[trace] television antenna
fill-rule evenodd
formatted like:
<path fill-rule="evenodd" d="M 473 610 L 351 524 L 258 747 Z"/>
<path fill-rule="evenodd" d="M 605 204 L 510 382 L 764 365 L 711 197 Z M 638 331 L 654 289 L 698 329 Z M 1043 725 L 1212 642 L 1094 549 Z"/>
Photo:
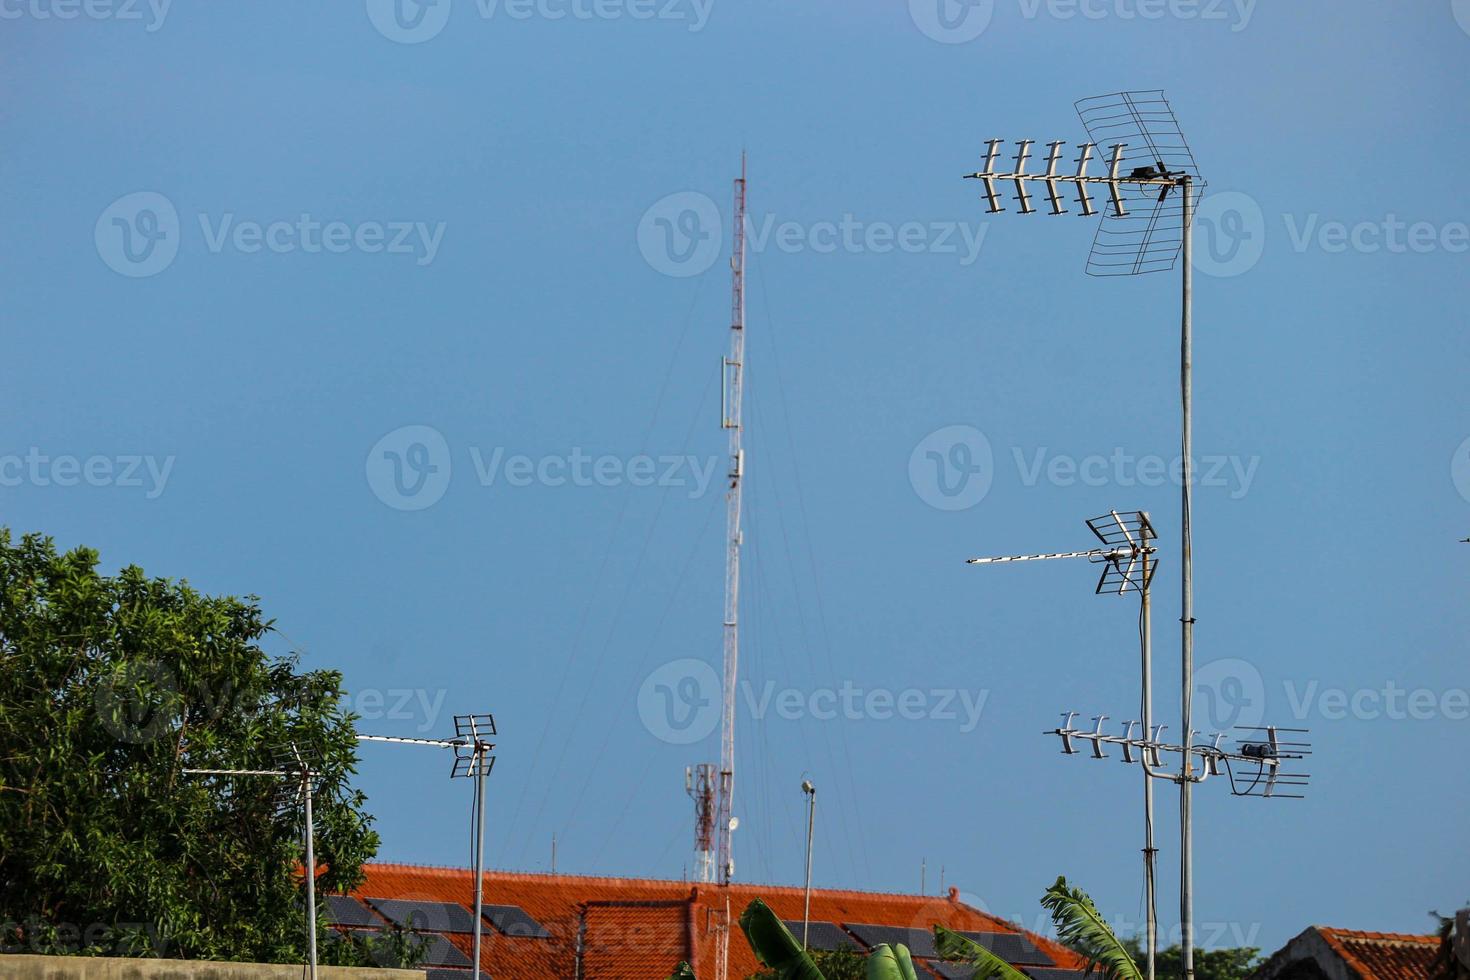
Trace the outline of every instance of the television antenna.
<path fill-rule="evenodd" d="M 274 812 L 278 816 L 294 811 L 298 803 L 304 807 L 303 838 L 305 852 L 306 912 L 309 976 L 311 980 L 317 980 L 317 943 L 316 918 L 313 796 L 320 785 L 320 773 L 294 744 L 289 744 L 285 750 L 276 754 L 281 757 L 277 769 L 182 769 L 182 774 L 220 777 L 230 779 L 241 777 L 268 777 L 282 781 L 274 796 Z"/>
<path fill-rule="evenodd" d="M 1072 727 L 1078 711 L 1063 712 L 1064 724 L 1048 732 L 1061 737 L 1064 754 L 1079 754 L 1078 742 L 1088 743 L 1093 759 L 1109 758 L 1103 747 L 1110 745 L 1120 745 L 1124 764 L 1139 762 L 1150 776 L 1177 782 L 1182 776 L 1163 771 L 1162 754 L 1191 755 L 1200 766 L 1190 780 L 1200 784 L 1211 776 L 1226 775 L 1233 796 L 1275 799 L 1302 799 L 1305 793 L 1286 790 L 1304 790 L 1310 782 L 1310 773 L 1284 771 L 1282 763 L 1302 760 L 1311 754 L 1311 743 L 1305 739 L 1287 740 L 1282 735 L 1307 735 L 1310 730 L 1272 726 L 1237 726 L 1234 747 L 1224 748 L 1225 732 L 1212 733 L 1207 743 L 1195 743 L 1193 731 L 1184 744 L 1163 741 L 1160 732 L 1150 736 L 1135 735 L 1137 721 L 1126 721 L 1122 735 L 1108 735 L 1102 731 L 1108 715 L 1093 716 L 1094 727 L 1089 730 Z"/>
<path fill-rule="evenodd" d="M 480 980 L 483 919 L 484 834 L 485 812 L 485 781 L 494 765 L 495 756 L 489 754 L 496 746 L 487 739 L 497 735 L 493 714 L 454 715 L 455 737 L 451 739 L 436 739 L 358 734 L 359 741 L 415 745 L 452 749 L 455 754 L 449 778 L 474 778 L 476 785 L 472 801 L 471 818 L 474 829 L 473 849 L 474 882 L 473 980 Z"/>
<path fill-rule="evenodd" d="M 1086 558 L 1091 563 L 1104 565 L 1094 593 L 1123 595 L 1132 591 L 1140 596 L 1141 710 L 1144 733 L 1157 737 L 1159 733 L 1152 728 L 1152 692 L 1150 586 L 1157 567 L 1153 543 L 1158 537 L 1145 511 L 1113 511 L 1085 522 L 1102 546 L 1084 551 L 967 559 L 969 564 L 995 564 L 1022 561 Z M 1153 783 L 1146 773 L 1144 781 L 1145 848 L 1144 854 L 1147 953 L 1146 978 L 1153 979 L 1157 931 L 1155 896 L 1155 867 L 1157 851 L 1154 845 L 1153 814 Z"/>
<path fill-rule="evenodd" d="M 1033 140 L 1021 141 L 1011 170 L 997 170 L 1002 140 L 989 140 L 983 169 L 964 176 L 981 180 L 990 212 L 1001 212 L 999 184 L 1013 184 L 1022 213 L 1034 213 L 1028 187 L 1043 188 L 1052 214 L 1066 213 L 1059 190 L 1066 184 L 1074 189 L 1082 216 L 1099 214 L 1088 193 L 1094 187 L 1107 189 L 1109 204 L 1096 232 L 1085 270 L 1095 276 L 1131 275 L 1170 270 L 1182 256 L 1181 324 L 1182 494 L 1181 521 L 1181 671 L 1183 729 L 1187 736 L 1191 730 L 1193 685 L 1192 488 L 1192 246 L 1193 216 L 1205 184 L 1168 101 L 1161 90 L 1122 92 L 1078 101 L 1074 105 L 1090 139 L 1080 144 L 1075 173 L 1060 174 L 1063 141 L 1050 142 L 1045 171 L 1027 173 Z M 1181 752 L 1180 792 L 1181 826 L 1181 939 L 1183 980 L 1193 980 L 1192 796 L 1194 752 Z M 1094 151 L 1105 144 L 1108 148 L 1106 177 L 1087 174 Z"/>

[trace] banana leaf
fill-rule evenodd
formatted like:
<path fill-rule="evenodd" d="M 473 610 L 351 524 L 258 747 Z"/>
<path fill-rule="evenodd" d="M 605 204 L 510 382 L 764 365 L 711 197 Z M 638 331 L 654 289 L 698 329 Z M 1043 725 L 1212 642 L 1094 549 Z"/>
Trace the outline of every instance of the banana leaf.
<path fill-rule="evenodd" d="M 961 962 L 976 967 L 972 980 L 989 980 L 994 977 L 1003 980 L 1030 980 L 1026 976 L 983 946 L 937 923 L 934 927 L 936 949 L 942 959 Z"/>
<path fill-rule="evenodd" d="M 872 950 L 867 960 L 866 969 L 866 980 L 918 980 L 908 948 L 901 943 L 891 947 L 887 944 L 880 944 Z"/>
<path fill-rule="evenodd" d="M 740 916 L 739 923 L 751 948 L 764 966 L 775 971 L 781 980 L 824 980 L 820 972 L 795 938 L 770 908 L 761 899 L 754 899 Z"/>
<path fill-rule="evenodd" d="M 1088 958 L 1088 971 L 1099 973 L 1106 980 L 1142 980 L 1139 968 L 1098 911 L 1090 897 L 1079 888 L 1069 887 L 1064 877 L 1060 876 L 1042 897 L 1041 904 L 1050 912 L 1061 942 Z"/>

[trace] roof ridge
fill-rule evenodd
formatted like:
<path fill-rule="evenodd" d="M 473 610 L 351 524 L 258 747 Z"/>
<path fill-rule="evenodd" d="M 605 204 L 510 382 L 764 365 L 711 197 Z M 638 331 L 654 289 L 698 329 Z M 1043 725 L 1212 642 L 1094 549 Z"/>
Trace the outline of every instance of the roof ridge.
<path fill-rule="evenodd" d="M 1409 943 L 1414 944 L 1440 944 L 1440 939 L 1437 935 L 1412 934 L 1357 930 L 1321 925 L 1316 925 L 1312 927 L 1320 932 L 1328 933 L 1339 939 L 1350 939 L 1364 941 Z"/>

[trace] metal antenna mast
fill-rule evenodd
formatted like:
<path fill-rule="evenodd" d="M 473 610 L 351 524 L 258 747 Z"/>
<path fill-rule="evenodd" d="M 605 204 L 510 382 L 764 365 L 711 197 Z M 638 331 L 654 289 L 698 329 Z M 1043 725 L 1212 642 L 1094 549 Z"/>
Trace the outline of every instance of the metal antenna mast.
<path fill-rule="evenodd" d="M 1020 140 L 1014 165 L 1008 173 L 996 170 L 1002 140 L 989 140 L 983 170 L 965 176 L 981 180 L 990 213 L 1002 211 L 998 183 L 1013 184 L 1021 213 L 1034 213 L 1028 186 L 1043 188 L 1052 214 L 1065 214 L 1060 188 L 1071 185 L 1082 217 L 1098 214 L 1089 196 L 1089 186 L 1106 187 L 1110 202 L 1097 230 L 1085 271 L 1096 276 L 1131 275 L 1171 269 L 1183 254 L 1181 336 L 1182 481 L 1181 546 L 1181 671 L 1184 744 L 1192 737 L 1193 630 L 1191 490 L 1192 480 L 1192 217 L 1205 184 L 1172 110 L 1162 90 L 1124 92 L 1079 101 L 1074 105 L 1091 141 L 1080 145 L 1074 173 L 1059 173 L 1063 141 L 1050 142 L 1044 172 L 1026 173 L 1033 140 Z M 1192 793 L 1194 755 L 1184 750 L 1179 774 L 1181 822 L 1181 872 L 1180 903 L 1183 980 L 1193 980 Z M 1095 149 L 1108 145 L 1107 176 L 1088 176 Z M 1146 680 L 1144 702 L 1149 699 Z"/>
<path fill-rule="evenodd" d="M 727 499 L 727 547 L 723 657 L 723 693 L 720 765 L 716 823 L 719 883 L 724 890 L 724 915 L 716 936 L 716 980 L 728 980 L 728 949 L 731 919 L 728 886 L 734 872 L 731 837 L 739 822 L 732 814 L 734 782 L 734 737 L 738 644 L 739 573 L 741 540 L 741 485 L 744 473 L 742 430 L 745 303 L 744 286 L 746 195 L 746 160 L 743 152 L 740 176 L 734 183 L 734 228 L 731 260 L 732 294 L 730 353 L 722 362 L 722 426 L 728 433 L 730 465 Z"/>
<path fill-rule="evenodd" d="M 496 746 L 486 738 L 497 735 L 493 715 L 487 714 L 454 715 L 456 738 L 446 740 L 358 734 L 357 740 L 447 748 L 455 751 L 450 778 L 474 778 L 476 782 L 472 804 L 474 884 L 473 980 L 480 980 L 483 916 L 484 833 L 485 811 L 485 781 L 494 765 L 495 757 L 489 754 Z"/>
<path fill-rule="evenodd" d="M 317 944 L 315 886 L 316 866 L 314 850 L 314 829 L 313 796 L 318 786 L 320 773 L 314 769 L 294 745 L 289 745 L 281 766 L 275 769 L 183 769 L 183 774 L 225 777 L 270 777 L 283 781 L 283 788 L 276 794 L 275 808 L 278 815 L 293 809 L 299 803 L 304 804 L 303 837 L 305 856 L 304 867 L 307 896 L 305 913 L 307 927 L 309 979 L 317 980 Z"/>
<path fill-rule="evenodd" d="M 1115 510 L 1085 522 L 1104 547 L 1078 552 L 968 559 L 971 565 L 1066 558 L 1086 558 L 1091 562 L 1105 564 L 1094 594 L 1124 594 L 1131 590 L 1140 594 L 1140 639 L 1142 655 L 1141 684 L 1141 711 L 1144 736 L 1156 738 L 1162 732 L 1152 729 L 1150 584 L 1158 563 L 1153 557 L 1156 550 L 1150 543 L 1158 538 L 1145 511 L 1119 512 Z M 1146 921 L 1146 980 L 1153 980 L 1157 940 L 1155 890 L 1157 850 L 1154 845 L 1152 780 L 1146 773 L 1144 783 L 1145 838 L 1144 857 Z"/>

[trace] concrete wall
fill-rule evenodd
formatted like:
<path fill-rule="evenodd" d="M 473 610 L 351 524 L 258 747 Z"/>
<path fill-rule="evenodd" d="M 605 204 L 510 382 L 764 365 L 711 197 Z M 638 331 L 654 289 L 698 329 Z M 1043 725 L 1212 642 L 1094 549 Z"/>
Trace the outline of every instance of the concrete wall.
<path fill-rule="evenodd" d="M 28 955 L 0 955 L 0 976 L 7 980 L 302 980 L 306 969 L 301 965 L 288 965 L 179 960 Z M 372 968 L 318 967 L 319 980 L 424 980 L 424 971 Z"/>

